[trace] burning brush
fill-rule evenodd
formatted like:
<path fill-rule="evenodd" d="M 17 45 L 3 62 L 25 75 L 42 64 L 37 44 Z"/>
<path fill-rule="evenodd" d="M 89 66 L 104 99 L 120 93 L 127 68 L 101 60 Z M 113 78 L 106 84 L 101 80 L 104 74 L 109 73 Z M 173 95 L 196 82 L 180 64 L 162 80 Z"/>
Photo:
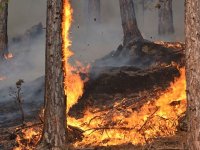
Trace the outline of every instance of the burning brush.
<path fill-rule="evenodd" d="M 135 99 L 128 99 L 124 98 L 121 102 L 117 102 L 109 109 L 103 110 L 90 108 L 86 109 L 82 118 L 78 119 L 68 116 L 67 121 L 68 129 L 74 131 L 72 128 L 82 134 L 80 139 L 73 143 L 73 147 L 78 148 L 101 146 L 118 145 L 130 143 L 135 144 L 145 144 L 153 141 L 153 139 L 160 137 L 166 137 L 174 135 L 177 131 L 178 121 L 184 114 L 186 110 L 186 95 L 185 68 L 180 68 L 180 77 L 173 82 L 168 89 L 163 92 L 158 98 L 147 102 L 141 107 L 136 110 L 134 109 L 134 105 L 126 105 L 127 101 L 133 100 Z M 65 89 L 67 96 L 67 114 L 72 106 L 77 103 L 79 99 L 83 94 L 84 84 L 87 80 L 83 81 L 80 74 L 84 70 L 88 70 L 81 67 L 70 66 L 69 59 L 73 54 L 70 50 L 71 42 L 69 38 L 69 32 L 72 21 L 72 9 L 69 2 L 65 2 L 64 5 L 64 19 L 62 24 L 63 32 L 62 36 L 63 38 L 63 50 L 64 58 L 63 56 L 65 80 Z M 34 126 L 26 129 L 23 129 L 21 135 L 17 135 L 17 140 L 18 146 L 14 150 L 24 150 L 22 149 L 30 150 L 34 148 L 41 136 L 42 129 Z"/>
<path fill-rule="evenodd" d="M 136 109 L 134 104 L 128 105 L 130 101 L 135 101 L 130 99 L 125 98 L 119 102 L 115 103 L 112 108 L 104 110 L 91 108 L 86 110 L 83 118 L 78 119 L 68 116 L 67 120 L 69 129 L 73 132 L 69 134 L 77 133 L 79 138 L 73 143 L 73 147 L 80 148 L 100 146 L 119 145 L 123 144 L 132 143 L 133 145 L 144 144 L 154 141 L 154 139 L 162 137 L 168 137 L 176 134 L 179 119 L 183 117 L 186 110 L 186 94 L 185 69 L 181 67 L 180 72 L 180 77 L 175 79 L 171 84 L 169 88 L 160 94 L 160 95 L 157 99 L 151 100 L 146 103 L 140 108 Z M 23 130 L 22 134 L 17 136 L 17 141 L 21 149 L 30 149 L 31 145 L 35 145 L 39 139 L 42 131 L 38 127 L 34 127 Z M 24 145 L 24 140 L 26 141 Z"/>

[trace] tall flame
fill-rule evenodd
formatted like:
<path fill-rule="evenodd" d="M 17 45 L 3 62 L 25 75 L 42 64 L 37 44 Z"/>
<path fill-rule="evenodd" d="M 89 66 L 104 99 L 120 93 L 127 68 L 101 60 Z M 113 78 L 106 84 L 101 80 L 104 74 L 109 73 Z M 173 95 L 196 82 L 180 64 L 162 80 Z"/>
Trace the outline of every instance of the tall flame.
<path fill-rule="evenodd" d="M 70 39 L 70 29 L 72 22 L 72 15 L 73 11 L 70 4 L 69 0 L 63 0 L 63 15 L 62 30 L 63 48 L 63 55 L 64 69 L 65 81 L 64 79 L 65 89 L 65 93 L 67 96 L 67 113 L 71 107 L 75 104 L 77 103 L 78 99 L 82 96 L 83 92 L 84 82 L 81 78 L 76 67 L 71 66 L 69 62 L 70 57 L 73 56 L 74 53 L 70 50 L 71 43 L 72 43 Z"/>

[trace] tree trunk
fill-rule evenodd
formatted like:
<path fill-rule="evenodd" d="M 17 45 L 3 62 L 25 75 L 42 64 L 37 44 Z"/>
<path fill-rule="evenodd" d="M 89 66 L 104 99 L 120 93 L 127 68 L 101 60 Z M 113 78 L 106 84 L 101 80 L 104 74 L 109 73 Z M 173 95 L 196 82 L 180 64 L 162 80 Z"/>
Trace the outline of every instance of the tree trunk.
<path fill-rule="evenodd" d="M 100 7 L 101 9 L 100 4 L 100 0 L 89 0 L 88 3 L 88 9 L 89 21 L 92 22 L 100 23 L 100 18 L 101 20 L 100 14 L 100 10 L 101 12 Z"/>
<path fill-rule="evenodd" d="M 188 128 L 187 145 L 189 149 L 194 150 L 200 150 L 200 66 L 200 42 L 199 38 L 200 34 L 200 15 L 199 17 L 200 11 L 200 1 L 198 0 L 186 0 L 186 22 L 185 20 L 186 25 L 185 29 L 186 37 L 186 70 L 187 88 L 188 110 L 187 109 L 188 121 Z"/>
<path fill-rule="evenodd" d="M 46 59 L 45 92 L 45 103 L 44 124 L 43 135 L 41 141 L 38 146 L 38 150 L 67 150 L 66 144 L 67 140 L 66 141 L 67 136 L 66 131 L 67 133 L 66 124 L 66 97 L 64 93 L 64 79 L 62 59 L 62 28 L 61 30 L 62 24 L 62 16 L 63 0 L 47 0 L 47 20 L 46 27 L 47 25 L 46 36 Z"/>
<path fill-rule="evenodd" d="M 0 58 L 1 60 L 5 57 L 3 56 L 8 54 L 8 41 L 7 30 L 7 26 L 8 10 L 8 1 L 6 0 L 1 0 L 0 3 Z"/>
<path fill-rule="evenodd" d="M 158 29 L 159 35 L 165 35 L 174 33 L 173 17 L 172 2 L 172 0 L 159 0 L 158 19 L 159 17 L 159 25 Z"/>
<path fill-rule="evenodd" d="M 127 45 L 129 42 L 134 41 L 142 40 L 143 38 L 138 28 L 135 14 L 134 5 L 133 0 L 119 0 L 120 6 L 121 15 L 123 31 L 124 33 L 124 45 Z"/>

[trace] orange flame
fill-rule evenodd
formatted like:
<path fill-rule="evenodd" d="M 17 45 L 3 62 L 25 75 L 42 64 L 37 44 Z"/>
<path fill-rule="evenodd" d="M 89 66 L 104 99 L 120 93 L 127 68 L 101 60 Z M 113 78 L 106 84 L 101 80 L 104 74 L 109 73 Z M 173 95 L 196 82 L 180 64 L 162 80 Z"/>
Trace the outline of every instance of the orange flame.
<path fill-rule="evenodd" d="M 102 111 L 97 113 L 93 113 L 94 111 L 87 110 L 84 117 L 78 120 L 72 119 L 74 118 L 69 118 L 71 125 L 76 126 L 84 131 L 84 139 L 80 142 L 75 143 L 75 147 L 83 147 L 88 145 L 93 146 L 97 146 L 118 145 L 127 143 L 138 144 L 145 144 L 146 141 L 159 137 L 163 137 L 170 136 L 174 135 L 177 129 L 178 123 L 179 118 L 183 116 L 186 109 L 186 94 L 185 90 L 186 88 L 185 73 L 185 69 L 180 69 L 181 76 L 175 80 L 165 92 L 156 100 L 150 101 L 145 104 L 137 111 L 133 111 L 132 109 L 128 108 L 122 111 L 118 111 L 119 102 L 114 105 L 115 110 L 110 112 L 108 111 Z"/>
<path fill-rule="evenodd" d="M 38 130 L 35 128 L 31 128 L 27 129 L 24 129 L 23 128 L 21 137 L 20 135 L 17 135 L 16 142 L 18 143 L 18 147 L 16 147 L 12 150 L 33 150 L 36 145 L 39 141 L 41 137 L 41 129 L 38 129 Z"/>
<path fill-rule="evenodd" d="M 129 107 L 125 109 L 119 109 L 121 104 L 119 103 L 115 103 L 112 110 L 97 111 L 89 109 L 85 111 L 84 117 L 80 119 L 76 119 L 68 116 L 67 121 L 68 125 L 74 126 L 84 131 L 84 135 L 83 140 L 75 143 L 74 144 L 75 147 L 99 146 L 115 145 L 119 145 L 127 143 L 138 144 L 145 144 L 146 141 L 152 141 L 152 139 L 159 137 L 164 137 L 174 135 L 177 129 L 178 119 L 183 116 L 186 109 L 186 93 L 185 70 L 183 67 L 180 71 L 181 76 L 174 81 L 166 91 L 162 93 L 158 99 L 152 100 L 143 105 L 139 110 L 133 110 Z M 63 49 L 62 47 L 63 53 L 64 72 L 65 78 L 64 82 L 65 84 L 65 93 L 67 96 L 67 112 L 78 100 L 83 94 L 84 82 L 80 76 L 80 72 L 83 70 L 78 67 L 74 67 L 70 65 L 69 60 L 73 54 L 70 50 L 71 42 L 69 37 L 71 24 L 72 24 L 72 9 L 69 0 L 64 0 L 62 29 Z M 31 139 L 31 136 L 27 136 Z"/>
<path fill-rule="evenodd" d="M 69 62 L 70 57 L 73 56 L 73 52 L 69 49 L 72 43 L 69 36 L 70 32 L 70 28 L 72 23 L 72 15 L 73 11 L 70 4 L 69 0 L 64 0 L 63 3 L 63 15 L 62 30 L 63 48 L 63 60 L 64 64 L 65 84 L 65 93 L 67 96 L 67 113 L 71 107 L 75 104 L 76 104 L 78 100 L 82 95 L 83 94 L 84 82 L 81 78 L 79 74 L 79 70 L 75 67 L 71 66 Z"/>

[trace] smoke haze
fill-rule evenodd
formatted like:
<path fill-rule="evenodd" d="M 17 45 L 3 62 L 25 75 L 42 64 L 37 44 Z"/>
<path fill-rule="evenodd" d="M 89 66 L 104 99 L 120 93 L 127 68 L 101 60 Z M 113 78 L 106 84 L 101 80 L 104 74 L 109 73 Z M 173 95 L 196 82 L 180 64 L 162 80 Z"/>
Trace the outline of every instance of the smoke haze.
<path fill-rule="evenodd" d="M 75 57 L 85 63 L 90 63 L 116 49 L 123 40 L 123 30 L 122 32 L 120 13 L 119 4 L 118 0 L 101 0 L 101 23 L 99 24 L 89 22 L 88 19 L 87 0 L 71 0 L 74 11 L 74 19 L 71 33 L 72 45 L 72 50 L 76 53 Z M 1 81 L 0 88 L 10 84 L 14 85 L 18 79 L 23 79 L 26 81 L 34 80 L 44 74 L 45 42 L 45 31 L 29 44 L 27 44 L 28 40 L 25 40 L 17 44 L 12 44 L 10 41 L 9 49 L 13 54 L 14 56 L 12 63 L 0 64 L 1 72 L 0 76 L 3 75 L 7 76 L 7 80 Z M 17 37 L 24 34 L 30 27 L 41 22 L 45 28 L 46 16 L 46 0 L 11 0 L 9 3 L 9 9 L 8 28 L 9 42 L 13 37 Z M 174 0 L 173 3 L 175 35 L 164 37 L 159 37 L 157 33 L 158 27 L 158 18 L 157 9 L 155 8 L 156 0 L 155 3 L 149 5 L 147 10 L 144 13 L 144 19 L 141 5 L 139 4 L 139 0 L 135 0 L 135 8 L 137 17 L 138 25 L 144 38 L 154 41 L 155 40 L 180 41 L 184 41 L 184 0 Z M 9 66 L 13 64 L 13 67 Z"/>

